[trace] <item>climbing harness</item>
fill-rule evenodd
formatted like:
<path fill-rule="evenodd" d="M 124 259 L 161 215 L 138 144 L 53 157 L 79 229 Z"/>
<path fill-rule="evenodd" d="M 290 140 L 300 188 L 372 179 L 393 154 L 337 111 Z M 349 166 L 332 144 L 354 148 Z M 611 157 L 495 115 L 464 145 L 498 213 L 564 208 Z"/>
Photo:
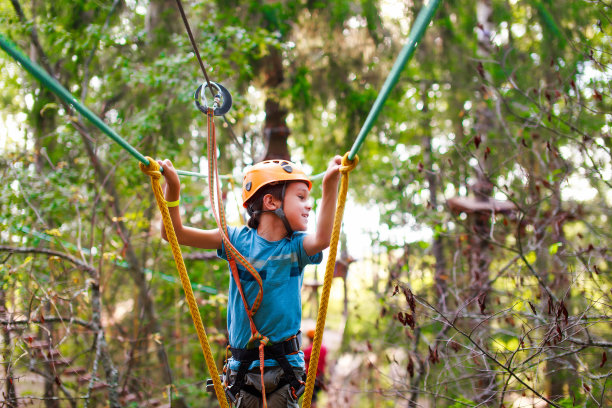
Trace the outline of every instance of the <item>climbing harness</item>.
<path fill-rule="evenodd" d="M 301 331 L 282 342 L 264 347 L 264 359 L 275 359 L 283 371 L 283 376 L 280 381 L 276 384 L 276 388 L 270 392 L 266 392 L 264 387 L 261 391 L 254 387 L 245 383 L 246 376 L 252 363 L 260 358 L 258 349 L 244 349 L 228 347 L 231 352 L 233 358 L 241 364 L 236 374 L 235 379 L 233 384 L 226 387 L 226 394 L 234 404 L 239 395 L 240 391 L 244 391 L 259 398 L 263 398 L 264 395 L 268 396 L 279 390 L 286 385 L 289 385 L 293 397 L 297 400 L 303 393 L 305 388 L 303 379 L 298 379 L 286 356 L 298 353 L 301 349 L 302 343 L 301 336 Z M 212 380 L 208 380 L 207 387 L 212 385 Z"/>

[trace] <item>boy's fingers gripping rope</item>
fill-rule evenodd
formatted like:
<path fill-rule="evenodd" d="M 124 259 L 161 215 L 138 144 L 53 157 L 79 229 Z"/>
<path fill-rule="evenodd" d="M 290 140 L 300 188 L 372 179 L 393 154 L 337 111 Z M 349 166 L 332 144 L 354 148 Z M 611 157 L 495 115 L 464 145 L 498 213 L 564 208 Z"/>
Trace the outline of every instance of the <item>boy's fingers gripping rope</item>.
<path fill-rule="evenodd" d="M 143 163 L 139 163 L 140 169 L 151 178 L 153 192 L 162 217 L 168 240 L 170 244 L 174 258 L 184 291 L 191 315 L 203 352 L 209 372 L 212 377 L 216 394 L 219 402 L 223 408 L 229 408 L 223 386 L 219 377 L 214 358 L 204 328 L 188 274 L 184 262 L 168 209 L 159 180 L 161 177 L 160 167 L 158 163 L 150 157 L 147 157 L 149 164 L 148 166 Z"/>
<path fill-rule="evenodd" d="M 356 166 L 359 160 L 356 154 L 353 160 L 348 159 L 349 153 L 346 153 L 342 159 L 342 165 L 340 168 L 341 176 L 340 186 L 331 239 L 323 286 L 317 319 L 309 367 L 315 367 L 308 371 L 303 403 L 302 408 L 310 408 L 313 392 L 322 340 L 332 282 L 335 263 L 343 215 L 348 189 L 348 182 L 349 174 Z"/>

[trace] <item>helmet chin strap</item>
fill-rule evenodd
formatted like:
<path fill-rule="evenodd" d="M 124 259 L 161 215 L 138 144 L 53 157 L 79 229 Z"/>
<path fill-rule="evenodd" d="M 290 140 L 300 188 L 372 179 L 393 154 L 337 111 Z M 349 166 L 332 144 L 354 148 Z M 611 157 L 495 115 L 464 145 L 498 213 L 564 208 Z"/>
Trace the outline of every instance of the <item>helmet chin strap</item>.
<path fill-rule="evenodd" d="M 250 209 L 250 205 L 247 209 L 251 216 L 258 214 L 267 213 L 274 213 L 283 223 L 285 227 L 288 238 L 292 235 L 294 231 L 292 229 L 284 211 L 284 204 L 285 192 L 287 183 L 283 183 L 283 186 L 281 196 L 281 203 L 280 207 L 274 210 L 268 210 L 254 211 Z"/>
<path fill-rule="evenodd" d="M 284 225 L 286 229 L 288 237 L 292 235 L 293 231 L 285 214 L 282 208 L 282 207 L 275 210 L 271 211 L 272 212 L 280 218 Z"/>
<path fill-rule="evenodd" d="M 284 211 L 284 203 L 286 187 L 288 183 L 286 181 L 283 185 L 281 196 L 281 203 L 280 207 L 274 210 L 273 213 L 279 217 L 283 223 L 286 229 L 287 235 L 288 237 L 292 235 L 293 231 L 291 227 Z"/>

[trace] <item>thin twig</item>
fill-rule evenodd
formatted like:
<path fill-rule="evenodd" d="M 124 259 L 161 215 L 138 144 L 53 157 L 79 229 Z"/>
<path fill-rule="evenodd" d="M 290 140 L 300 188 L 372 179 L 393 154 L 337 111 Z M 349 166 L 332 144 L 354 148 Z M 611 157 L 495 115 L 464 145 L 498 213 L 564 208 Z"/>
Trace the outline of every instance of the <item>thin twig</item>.
<path fill-rule="evenodd" d="M 439 314 L 440 317 L 457 332 L 469 341 L 488 359 L 500 367 L 535 395 L 545 401 L 552 406 L 559 408 L 561 408 L 561 406 L 548 399 L 547 397 L 538 392 L 532 387 L 525 382 L 512 370 L 504 365 L 486 350 L 468 334 L 464 332 L 442 314 L 432 305 L 423 298 L 415 295 L 415 298 L 419 300 L 419 302 Z"/>

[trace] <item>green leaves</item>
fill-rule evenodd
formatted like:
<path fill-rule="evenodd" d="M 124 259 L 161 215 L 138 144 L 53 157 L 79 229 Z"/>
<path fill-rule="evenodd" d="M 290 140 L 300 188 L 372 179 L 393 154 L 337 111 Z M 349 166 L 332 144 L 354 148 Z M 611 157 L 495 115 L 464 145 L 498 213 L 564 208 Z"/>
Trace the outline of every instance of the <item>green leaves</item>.
<path fill-rule="evenodd" d="M 292 85 L 290 89 L 291 98 L 292 104 L 295 108 L 303 111 L 309 109 L 313 101 L 311 94 L 311 87 L 312 87 L 309 69 L 303 66 L 297 69 L 292 79 Z"/>
<path fill-rule="evenodd" d="M 528 263 L 532 265 L 536 262 L 537 256 L 535 252 L 536 251 L 531 251 L 525 255 L 525 259 Z"/>
<path fill-rule="evenodd" d="M 561 242 L 556 242 L 549 246 L 548 251 L 550 255 L 555 255 L 558 251 L 563 245 L 563 243 Z"/>

